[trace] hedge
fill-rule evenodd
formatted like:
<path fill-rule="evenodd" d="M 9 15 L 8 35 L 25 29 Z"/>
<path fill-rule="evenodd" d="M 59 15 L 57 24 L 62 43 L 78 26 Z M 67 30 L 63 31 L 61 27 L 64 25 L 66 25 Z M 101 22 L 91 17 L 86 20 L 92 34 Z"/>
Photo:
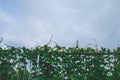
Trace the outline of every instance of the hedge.
<path fill-rule="evenodd" d="M 39 46 L 32 49 L 27 48 L 25 47 L 17 48 L 12 46 L 5 49 L 0 48 L 0 80 L 119 80 L 120 78 L 120 50 L 119 46 L 117 49 L 112 50 L 104 48 L 102 48 L 99 50 L 94 49 L 89 47 L 87 48 L 71 47 L 65 48 L 67 47 L 62 47 L 57 45 L 53 48 L 47 45 L 43 45 L 45 46 Z"/>

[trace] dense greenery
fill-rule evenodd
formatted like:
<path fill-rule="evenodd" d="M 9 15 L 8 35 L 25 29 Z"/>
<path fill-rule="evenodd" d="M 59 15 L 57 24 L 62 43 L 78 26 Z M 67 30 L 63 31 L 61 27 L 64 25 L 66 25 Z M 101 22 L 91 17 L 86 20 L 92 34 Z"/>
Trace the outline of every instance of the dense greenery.
<path fill-rule="evenodd" d="M 27 47 L 17 48 L 13 47 L 9 47 L 6 49 L 4 49 L 0 48 L 0 80 L 119 80 L 120 78 L 120 49 L 118 46 L 118 48 L 111 51 L 111 50 L 104 48 L 102 48 L 99 50 L 94 49 L 89 47 L 87 48 L 79 48 L 78 46 L 74 47 L 65 48 L 57 45 L 53 48 L 47 45 L 43 45 L 45 46 L 39 46 L 35 48 L 31 49 L 25 48 Z"/>

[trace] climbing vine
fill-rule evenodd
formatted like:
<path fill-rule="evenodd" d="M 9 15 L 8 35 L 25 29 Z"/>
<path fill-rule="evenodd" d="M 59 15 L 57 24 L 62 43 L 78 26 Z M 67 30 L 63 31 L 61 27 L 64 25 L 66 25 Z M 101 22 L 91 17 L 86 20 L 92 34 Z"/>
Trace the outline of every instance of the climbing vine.
<path fill-rule="evenodd" d="M 86 48 L 80 48 L 79 46 L 73 47 L 63 47 L 56 44 L 54 47 L 50 47 L 48 44 L 43 46 L 38 46 L 32 49 L 27 48 L 25 47 L 17 48 L 13 46 L 11 46 L 6 49 L 0 48 L 0 79 L 5 80 L 119 80 L 120 78 L 120 47 L 116 48 L 118 49 L 111 50 L 106 48 L 102 48 L 99 50 L 94 49 L 90 47 Z"/>

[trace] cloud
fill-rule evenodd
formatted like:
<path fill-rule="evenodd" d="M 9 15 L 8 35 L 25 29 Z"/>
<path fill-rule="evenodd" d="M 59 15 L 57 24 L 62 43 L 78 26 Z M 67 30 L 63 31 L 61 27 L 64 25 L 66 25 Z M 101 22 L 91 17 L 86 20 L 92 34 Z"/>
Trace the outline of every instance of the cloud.
<path fill-rule="evenodd" d="M 0 21 L 1 21 L 7 24 L 14 25 L 16 23 L 14 19 L 8 14 L 7 15 L 4 11 L 0 10 Z"/>
<path fill-rule="evenodd" d="M 24 45 L 30 46 L 34 46 L 35 44 L 36 43 L 30 41 L 32 40 L 36 41 L 42 44 L 47 43 L 49 40 L 51 35 L 54 35 L 53 39 L 62 45 L 73 46 L 76 40 L 82 41 L 80 42 L 81 46 L 85 46 L 89 43 L 94 42 L 91 40 L 91 36 L 97 39 L 98 43 L 102 44 L 103 46 L 110 47 L 111 41 L 115 40 L 114 41 L 114 45 L 115 44 L 119 42 L 117 37 L 120 35 L 119 30 L 120 12 L 118 8 L 119 8 L 119 1 L 105 0 L 99 0 L 101 1 L 93 0 L 75 0 L 77 1 L 69 0 L 42 0 L 25 0 L 27 1 L 22 0 L 19 2 L 13 2 L 18 5 L 9 6 L 11 11 L 6 10 L 0 11 L 1 16 L 0 17 L 0 22 L 4 25 L 8 24 L 6 27 L 1 29 L 5 32 L 4 38 L 5 37 L 9 43 L 9 40 L 12 41 L 16 42 L 17 44 L 20 43 Z M 116 36 L 115 37 L 114 39 L 109 41 L 109 40 L 112 36 Z M 9 7 L 8 5 L 5 6 Z"/>

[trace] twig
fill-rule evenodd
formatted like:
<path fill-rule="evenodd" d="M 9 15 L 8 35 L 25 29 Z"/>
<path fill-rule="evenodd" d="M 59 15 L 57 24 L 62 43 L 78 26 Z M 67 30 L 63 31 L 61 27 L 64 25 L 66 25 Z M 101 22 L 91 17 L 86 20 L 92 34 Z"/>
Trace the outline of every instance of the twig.
<path fill-rule="evenodd" d="M 96 39 L 95 38 L 91 38 L 93 41 L 94 39 L 95 44 L 96 52 L 98 52 L 98 44 Z"/>

